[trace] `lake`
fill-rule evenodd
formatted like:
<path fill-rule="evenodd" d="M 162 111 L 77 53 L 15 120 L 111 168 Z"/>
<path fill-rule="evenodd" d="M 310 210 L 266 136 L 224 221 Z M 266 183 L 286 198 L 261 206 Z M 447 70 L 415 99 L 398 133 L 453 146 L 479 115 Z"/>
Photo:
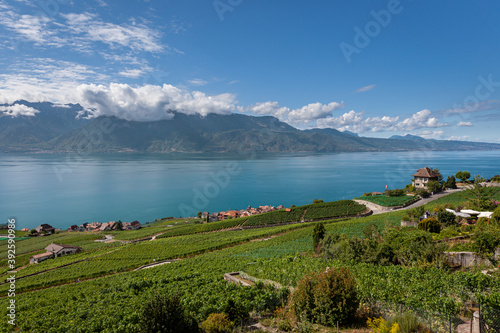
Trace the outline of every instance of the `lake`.
<path fill-rule="evenodd" d="M 263 205 L 300 205 L 310 203 L 316 198 L 326 201 L 349 199 L 370 191 L 383 191 L 387 185 L 390 190 L 411 183 L 411 176 L 417 169 L 427 166 L 440 169 L 445 178 L 461 170 L 467 170 L 473 175 L 480 174 L 486 178 L 500 173 L 500 151 L 482 151 L 478 152 L 418 152 L 310 154 L 112 154 L 89 156 L 82 158 L 69 154 L 0 154 L 0 213 L 1 223 L 6 223 L 8 218 L 17 218 L 17 228 L 32 228 L 42 223 L 48 223 L 55 227 L 66 228 L 71 225 L 95 221 L 106 222 L 112 220 L 132 221 L 137 220 L 143 223 L 164 217 L 194 216 L 198 211 L 217 211 Z"/>

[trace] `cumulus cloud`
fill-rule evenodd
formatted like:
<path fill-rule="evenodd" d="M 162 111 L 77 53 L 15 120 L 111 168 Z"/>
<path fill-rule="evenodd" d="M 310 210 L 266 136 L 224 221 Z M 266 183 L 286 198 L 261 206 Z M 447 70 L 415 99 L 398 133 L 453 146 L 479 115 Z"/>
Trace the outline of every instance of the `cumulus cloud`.
<path fill-rule="evenodd" d="M 368 91 L 373 89 L 377 85 L 373 84 L 372 85 L 368 85 L 360 88 L 355 91 L 355 93 L 359 93 Z"/>
<path fill-rule="evenodd" d="M 473 125 L 473 123 L 471 122 L 467 122 L 461 121 L 456 125 L 459 127 L 472 127 Z"/>
<path fill-rule="evenodd" d="M 277 101 L 269 101 L 268 102 L 260 103 L 244 108 L 240 108 L 240 112 L 247 112 L 258 115 L 269 115 L 277 118 L 292 125 L 299 126 L 309 125 L 316 120 L 331 116 L 333 111 L 344 107 L 344 103 L 332 102 L 328 104 L 316 103 L 312 103 L 293 110 L 287 107 L 281 107 Z"/>
<path fill-rule="evenodd" d="M 281 107 L 278 102 L 274 101 L 269 101 L 262 103 L 258 103 L 254 105 L 247 108 L 247 110 L 254 114 L 259 115 L 266 115 L 273 116 L 281 120 L 285 120 L 290 112 L 290 109 L 286 107 Z"/>
<path fill-rule="evenodd" d="M 9 115 L 13 117 L 22 116 L 33 116 L 37 113 L 39 112 L 39 111 L 31 107 L 25 105 L 19 104 L 13 104 L 15 105 L 4 106 L 0 106 L 0 114 Z"/>
<path fill-rule="evenodd" d="M 302 107 L 303 108 L 293 110 L 288 114 L 289 120 L 293 123 L 307 123 L 313 120 L 324 118 L 331 115 L 332 111 L 342 108 L 344 106 L 343 103 L 332 102 L 328 104 L 316 103 L 312 103 Z"/>
<path fill-rule="evenodd" d="M 125 84 L 112 83 L 108 85 L 98 85 L 88 84 L 80 85 L 77 90 L 77 97 L 80 104 L 87 110 L 91 110 L 95 116 L 115 116 L 122 119 L 134 121 L 154 121 L 170 119 L 175 115 L 171 111 L 176 111 L 187 114 L 198 114 L 204 116 L 211 113 L 228 114 L 235 110 L 235 96 L 229 93 L 211 96 L 199 91 L 187 92 L 171 85 L 164 84 L 163 86 L 147 85 L 135 88 Z"/>
<path fill-rule="evenodd" d="M 441 130 L 427 130 L 425 131 L 421 131 L 414 133 L 416 135 L 422 137 L 426 139 L 443 139 L 445 132 Z"/>
<path fill-rule="evenodd" d="M 381 117 L 365 117 L 364 113 L 352 110 L 338 117 L 329 117 L 317 120 L 318 127 L 323 128 L 335 128 L 342 131 L 346 130 L 358 133 L 392 131 L 410 131 L 422 128 L 435 128 L 448 126 L 448 124 L 439 122 L 437 118 L 431 116 L 431 112 L 428 110 L 423 110 L 416 113 L 409 117 L 402 120 L 398 116 L 394 117 L 385 116 Z"/>

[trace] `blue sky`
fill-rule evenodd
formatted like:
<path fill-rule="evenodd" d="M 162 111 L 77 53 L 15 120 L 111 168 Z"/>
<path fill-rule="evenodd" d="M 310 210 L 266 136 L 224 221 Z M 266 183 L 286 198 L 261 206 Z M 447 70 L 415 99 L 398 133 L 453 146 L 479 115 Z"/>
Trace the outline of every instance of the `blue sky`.
<path fill-rule="evenodd" d="M 21 98 L 33 101 L 47 100 L 59 103 L 78 103 L 100 115 L 115 115 L 125 119 L 143 121 L 169 118 L 172 109 L 187 113 L 242 113 L 256 115 L 272 115 L 298 128 L 328 127 L 352 131 L 364 136 L 385 137 L 410 133 L 428 138 L 500 142 L 500 29 L 497 17 L 500 10 L 500 3 L 492 1 L 475 2 L 439 1 L 300 1 L 222 0 L 208 1 L 182 0 L 80 0 L 0 0 L 0 103 L 11 103 Z M 36 110 L 13 106 L 0 108 L 0 112 L 15 114 L 36 114 Z"/>

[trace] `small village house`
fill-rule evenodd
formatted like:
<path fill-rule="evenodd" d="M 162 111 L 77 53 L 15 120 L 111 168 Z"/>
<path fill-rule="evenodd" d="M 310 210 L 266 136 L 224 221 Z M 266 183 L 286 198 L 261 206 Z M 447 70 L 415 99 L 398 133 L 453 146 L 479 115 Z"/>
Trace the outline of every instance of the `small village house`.
<path fill-rule="evenodd" d="M 55 258 L 56 257 L 60 257 L 63 255 L 79 253 L 82 251 L 82 247 L 53 243 L 48 245 L 45 249 L 49 254 L 49 252 L 53 254 Z"/>
<path fill-rule="evenodd" d="M 30 264 L 39 263 L 45 260 L 53 258 L 54 256 L 51 252 L 48 252 L 44 253 L 35 255 L 30 258 Z"/>
<path fill-rule="evenodd" d="M 82 251 L 82 247 L 60 244 L 53 243 L 48 245 L 45 249 L 47 252 L 40 254 L 35 255 L 30 258 L 30 263 L 32 264 L 41 262 L 45 260 L 63 256 L 64 255 L 78 253 Z"/>
<path fill-rule="evenodd" d="M 136 221 L 132 221 L 134 222 L 122 222 L 122 230 L 136 230 L 141 228 L 141 226 L 140 222 Z"/>
<path fill-rule="evenodd" d="M 412 175 L 414 178 L 412 181 L 412 185 L 416 188 L 426 188 L 429 181 L 438 180 L 439 175 L 432 170 L 432 169 L 428 167 L 424 167 L 426 168 L 419 169 L 416 174 Z"/>
<path fill-rule="evenodd" d="M 39 234 L 44 232 L 48 234 L 53 234 L 55 232 L 55 228 L 48 224 L 41 224 L 41 225 L 35 228 L 35 229 L 37 232 Z"/>
<path fill-rule="evenodd" d="M 68 229 L 69 233 L 70 232 L 78 231 L 79 230 L 77 225 L 71 225 Z"/>

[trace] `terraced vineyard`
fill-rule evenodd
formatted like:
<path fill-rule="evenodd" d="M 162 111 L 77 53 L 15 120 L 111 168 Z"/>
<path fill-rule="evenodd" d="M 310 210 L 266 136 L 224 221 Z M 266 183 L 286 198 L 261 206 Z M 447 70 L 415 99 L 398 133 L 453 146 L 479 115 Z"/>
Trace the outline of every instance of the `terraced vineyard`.
<path fill-rule="evenodd" d="M 367 210 L 365 206 L 358 203 L 352 200 L 343 200 L 339 201 L 323 203 L 318 203 L 308 206 L 304 218 L 306 220 L 320 220 L 322 219 L 333 218 L 355 216 L 363 213 Z"/>
<path fill-rule="evenodd" d="M 325 261 L 312 253 L 312 229 L 318 222 L 303 223 L 273 227 L 237 231 L 205 232 L 226 229 L 249 222 L 249 218 L 202 224 L 178 225 L 167 231 L 164 238 L 132 244 L 115 243 L 115 248 L 92 249 L 77 255 L 58 258 L 60 263 L 96 255 L 105 254 L 84 262 L 17 281 L 16 302 L 17 330 L 22 331 L 47 332 L 77 332 L 81 331 L 108 332 L 138 332 L 141 308 L 155 294 L 180 293 L 184 306 L 201 322 L 214 312 L 222 312 L 229 299 L 233 300 L 243 309 L 257 313 L 268 313 L 285 303 L 288 291 L 262 287 L 250 288 L 227 284 L 223 279 L 224 272 L 243 271 L 257 278 L 273 280 L 285 286 L 296 286 L 297 282 L 304 274 L 347 265 L 356 278 L 361 301 L 379 300 L 439 311 L 445 314 L 455 313 L 463 303 L 473 297 L 487 298 L 493 302 L 500 299 L 500 280 L 494 276 L 487 276 L 478 272 L 445 272 L 441 269 L 425 266 L 419 267 L 387 266 L 350 262 Z M 323 221 L 327 232 L 362 237 L 364 228 L 373 222 L 381 231 L 388 226 L 399 224 L 404 210 L 365 217 Z M 88 235 L 80 235 L 81 239 L 69 239 L 78 235 L 56 235 L 61 243 L 75 242 L 87 247 L 95 243 Z M 175 262 L 137 271 L 131 270 L 143 264 L 172 258 L 184 258 Z M 44 268 L 55 267 L 56 259 L 18 271 L 20 276 Z M 314 216 L 324 216 L 332 213 L 334 204 L 318 205 L 310 212 L 316 211 Z M 449 197 L 432 202 L 428 207 L 448 202 L 464 202 L 460 197 Z M 5 321 L 0 321 L 0 332 L 13 330 Z M 305 217 L 312 204 L 296 208 Z M 30 239 L 18 243 L 28 242 L 22 251 L 36 248 Z M 0 315 L 6 317 L 6 307 L 1 307 Z M 273 220 L 269 218 L 259 222 L 270 224 Z M 65 304 L 64 308 L 55 308 L 53 304 Z M 327 214 L 320 214 L 322 209 L 331 209 Z M 0 290 L 5 295 L 5 284 Z M 179 236 L 174 233 L 190 233 Z"/>
<path fill-rule="evenodd" d="M 354 199 L 361 200 L 371 202 L 378 205 L 386 207 L 390 207 L 403 206 L 412 202 L 420 200 L 418 196 L 395 196 L 378 195 L 374 196 L 363 196 Z"/>

